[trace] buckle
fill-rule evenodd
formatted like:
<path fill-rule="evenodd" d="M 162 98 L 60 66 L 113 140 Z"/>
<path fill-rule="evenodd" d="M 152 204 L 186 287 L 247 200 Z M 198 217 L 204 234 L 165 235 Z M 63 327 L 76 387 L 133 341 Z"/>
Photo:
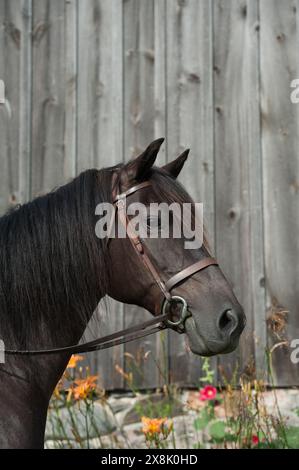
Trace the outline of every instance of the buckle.
<path fill-rule="evenodd" d="M 162 314 L 170 314 L 170 309 L 172 304 L 182 304 L 181 310 L 180 311 L 178 320 L 174 321 L 168 318 L 166 320 L 166 324 L 171 327 L 174 328 L 178 328 L 179 332 L 183 333 L 185 329 L 184 328 L 184 324 L 186 319 L 191 316 L 191 312 L 188 311 L 188 306 L 186 301 L 183 297 L 177 296 L 173 296 L 169 299 L 165 299 L 162 308 Z"/>

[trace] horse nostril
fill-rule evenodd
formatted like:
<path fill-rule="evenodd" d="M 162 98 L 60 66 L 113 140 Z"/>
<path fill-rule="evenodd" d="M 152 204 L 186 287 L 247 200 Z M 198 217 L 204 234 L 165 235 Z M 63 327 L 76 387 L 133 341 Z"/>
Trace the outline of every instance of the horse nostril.
<path fill-rule="evenodd" d="M 222 333 L 226 333 L 231 335 L 236 329 L 238 325 L 238 317 L 235 311 L 231 309 L 227 309 L 220 315 L 218 323 L 219 328 Z"/>

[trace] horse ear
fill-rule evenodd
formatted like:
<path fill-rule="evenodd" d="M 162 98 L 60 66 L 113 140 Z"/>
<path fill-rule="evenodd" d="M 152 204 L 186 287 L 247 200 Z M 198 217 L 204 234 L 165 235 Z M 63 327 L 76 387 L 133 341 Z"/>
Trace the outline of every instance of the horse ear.
<path fill-rule="evenodd" d="M 186 149 L 183 153 L 179 155 L 176 159 L 169 163 L 163 166 L 162 169 L 173 177 L 177 178 L 183 167 L 185 162 L 187 159 L 190 149 Z"/>
<path fill-rule="evenodd" d="M 126 172 L 130 180 L 134 179 L 138 181 L 146 179 L 147 175 L 155 161 L 158 153 L 161 146 L 164 141 L 164 138 L 159 138 L 151 143 L 142 154 L 141 154 L 136 158 L 128 163 L 126 166 Z"/>

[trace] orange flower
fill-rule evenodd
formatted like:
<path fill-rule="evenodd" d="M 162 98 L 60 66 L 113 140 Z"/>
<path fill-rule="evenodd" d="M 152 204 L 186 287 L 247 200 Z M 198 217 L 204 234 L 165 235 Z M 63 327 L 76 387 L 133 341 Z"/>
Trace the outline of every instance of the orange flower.
<path fill-rule="evenodd" d="M 95 390 L 97 386 L 96 381 L 97 383 L 98 376 L 89 376 L 85 379 L 76 379 L 74 382 L 76 385 L 70 388 L 69 391 L 68 396 L 68 400 L 70 400 L 71 396 L 74 396 L 75 401 L 76 400 L 83 400 L 89 397 L 91 393 Z"/>
<path fill-rule="evenodd" d="M 166 423 L 167 419 L 165 418 L 157 418 L 153 419 L 146 417 L 142 417 L 141 420 L 143 424 L 143 428 L 142 430 L 145 435 L 149 435 L 153 436 L 153 435 L 162 433 L 163 431 L 163 425 Z"/>
<path fill-rule="evenodd" d="M 67 366 L 67 368 L 72 369 L 76 367 L 78 362 L 82 361 L 84 359 L 83 356 L 77 355 L 72 355 Z"/>

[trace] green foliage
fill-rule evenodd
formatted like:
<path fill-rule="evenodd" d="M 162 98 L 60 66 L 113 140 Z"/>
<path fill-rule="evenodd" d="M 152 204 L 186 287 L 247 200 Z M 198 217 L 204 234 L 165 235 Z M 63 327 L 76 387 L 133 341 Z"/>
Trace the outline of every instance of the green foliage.
<path fill-rule="evenodd" d="M 163 397 L 158 401 L 154 401 L 152 396 L 148 395 L 141 401 L 135 404 L 134 408 L 139 417 L 146 416 L 150 418 L 159 418 L 157 417 L 165 418 L 174 416 L 174 411 L 176 404 L 176 400 L 172 397 L 166 397 L 168 398 Z"/>
<path fill-rule="evenodd" d="M 211 419 L 210 415 L 208 412 L 207 408 L 206 408 L 202 410 L 202 411 L 199 415 L 194 421 L 194 427 L 196 431 L 200 431 L 206 428 L 208 425 Z"/>
<path fill-rule="evenodd" d="M 290 426 L 292 427 L 287 427 L 285 430 L 286 439 L 288 444 L 288 447 L 294 449 L 298 449 L 299 447 L 299 427 Z"/>
<path fill-rule="evenodd" d="M 210 361 L 209 358 L 205 357 L 203 360 L 203 362 L 202 369 L 205 374 L 199 379 L 201 383 L 211 384 L 214 382 L 214 378 L 215 372 L 211 369 L 210 365 Z"/>
<path fill-rule="evenodd" d="M 225 439 L 226 435 L 226 423 L 223 421 L 215 421 L 210 424 L 209 431 L 210 436 L 213 441 L 217 442 L 221 442 Z"/>

